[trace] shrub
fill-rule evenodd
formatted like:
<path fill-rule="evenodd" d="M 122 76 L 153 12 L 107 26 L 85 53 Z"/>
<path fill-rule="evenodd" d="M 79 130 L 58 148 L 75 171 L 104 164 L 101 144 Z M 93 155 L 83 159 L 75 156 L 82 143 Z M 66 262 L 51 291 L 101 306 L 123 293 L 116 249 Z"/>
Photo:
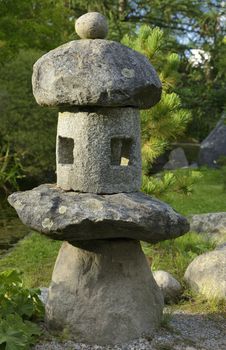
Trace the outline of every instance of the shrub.
<path fill-rule="evenodd" d="M 168 192 L 174 192 L 181 193 L 185 195 L 190 195 L 193 191 L 193 186 L 202 176 L 201 172 L 188 169 L 188 170 L 183 169 L 182 171 L 178 170 L 173 172 L 166 172 L 159 176 L 143 176 L 142 183 L 142 191 L 148 194 L 153 195 L 157 197 Z"/>
<path fill-rule="evenodd" d="M 43 316 L 44 310 L 43 305 L 38 296 L 41 292 L 37 289 L 32 289 L 24 288 L 20 273 L 15 270 L 9 270 L 0 273 L 0 350 L 25 350 L 30 349 L 30 345 L 35 344 L 35 338 L 41 333 L 39 327 L 33 321 Z"/>

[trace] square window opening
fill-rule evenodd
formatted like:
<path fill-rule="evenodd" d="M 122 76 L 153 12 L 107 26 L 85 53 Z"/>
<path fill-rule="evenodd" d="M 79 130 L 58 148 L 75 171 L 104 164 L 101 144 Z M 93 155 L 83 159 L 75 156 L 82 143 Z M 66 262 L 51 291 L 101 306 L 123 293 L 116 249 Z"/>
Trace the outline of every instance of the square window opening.
<path fill-rule="evenodd" d="M 74 148 L 74 140 L 71 138 L 70 138 L 59 136 L 58 139 L 58 163 L 61 164 L 73 164 L 74 162 L 73 150 Z"/>
<path fill-rule="evenodd" d="M 111 141 L 111 165 L 124 166 L 128 166 L 132 164 L 132 146 L 133 142 L 132 139 L 128 138 L 112 138 Z"/>

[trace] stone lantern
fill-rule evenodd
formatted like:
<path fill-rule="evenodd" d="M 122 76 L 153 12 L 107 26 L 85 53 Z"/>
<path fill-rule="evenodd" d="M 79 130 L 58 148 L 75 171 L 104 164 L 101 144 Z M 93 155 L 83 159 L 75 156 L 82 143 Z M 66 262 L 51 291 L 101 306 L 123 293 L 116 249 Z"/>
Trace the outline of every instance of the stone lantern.
<path fill-rule="evenodd" d="M 140 240 L 152 243 L 180 236 L 189 230 L 188 221 L 166 204 L 139 192 L 141 183 L 140 109 L 150 108 L 161 99 L 161 83 L 153 67 L 143 55 L 119 43 L 105 40 L 107 33 L 107 22 L 100 13 L 87 13 L 76 21 L 76 31 L 82 40 L 72 41 L 53 50 L 41 57 L 34 65 L 33 82 L 33 91 L 37 102 L 44 106 L 59 106 L 56 159 L 57 165 L 57 184 L 40 186 L 29 191 L 13 193 L 9 198 L 9 202 L 16 210 L 24 224 L 54 239 L 65 241 L 60 250 L 54 269 L 46 307 L 46 321 L 49 328 L 57 330 L 67 329 L 72 337 L 79 342 L 101 345 L 123 343 L 145 334 L 151 335 L 161 321 L 163 302 L 161 293 L 156 284 L 140 246 Z"/>

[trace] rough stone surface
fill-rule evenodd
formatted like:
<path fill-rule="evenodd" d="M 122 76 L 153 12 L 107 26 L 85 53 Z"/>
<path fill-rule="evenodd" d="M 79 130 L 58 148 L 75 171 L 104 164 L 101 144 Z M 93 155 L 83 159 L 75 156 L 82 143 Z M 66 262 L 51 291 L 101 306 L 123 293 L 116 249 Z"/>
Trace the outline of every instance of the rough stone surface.
<path fill-rule="evenodd" d="M 163 294 L 165 302 L 169 303 L 171 302 L 175 302 L 178 298 L 182 292 L 182 288 L 179 282 L 169 273 L 165 271 L 159 270 L 154 272 L 153 271 L 153 276 L 156 282 Z"/>
<path fill-rule="evenodd" d="M 141 166 L 140 125 L 139 110 L 132 108 L 99 108 L 94 111 L 80 112 L 69 112 L 59 113 L 57 145 L 57 185 L 65 190 L 73 190 L 81 192 L 102 193 L 134 192 L 140 190 L 141 182 Z"/>
<path fill-rule="evenodd" d="M 122 343 L 136 338 L 144 334 L 150 335 L 159 325 L 161 320 L 163 307 L 163 298 L 149 268 L 139 242 L 130 240 L 101 240 L 89 242 L 82 242 L 80 248 L 76 248 L 65 242 L 61 248 L 54 269 L 46 307 L 46 315 L 47 325 L 52 329 L 62 330 L 66 328 L 76 341 L 102 345 Z"/>
<path fill-rule="evenodd" d="M 179 168 L 186 167 L 188 166 L 188 162 L 185 154 L 183 148 L 179 147 L 170 152 L 169 157 L 169 161 L 164 165 L 164 169 L 169 170 L 173 170 Z"/>
<path fill-rule="evenodd" d="M 129 238 L 151 242 L 155 242 L 176 237 L 186 233 L 189 229 L 188 221 L 166 204 L 142 193 L 122 193 L 111 195 L 99 195 L 86 193 L 66 192 L 58 188 L 54 185 L 43 185 L 28 191 L 14 193 L 8 197 L 9 202 L 16 210 L 20 218 L 24 224 L 55 239 L 64 240 L 71 242 L 75 242 L 79 240 L 123 238 Z"/>
<path fill-rule="evenodd" d="M 75 29 L 80 38 L 85 39 L 103 39 L 107 36 L 108 30 L 108 25 L 105 17 L 99 13 L 97 12 L 90 12 L 83 15 L 76 20 L 75 25 Z"/>
<path fill-rule="evenodd" d="M 49 52 L 43 56 L 35 63 L 32 80 L 33 86 L 33 92 L 38 104 L 50 106 L 64 106 L 64 111 L 69 106 L 105 106 L 110 107 L 125 106 L 129 106 L 141 108 L 149 108 L 158 102 L 161 97 L 161 83 L 154 69 L 145 56 L 119 43 L 100 39 L 86 39 L 69 42 Z"/>
<path fill-rule="evenodd" d="M 218 122 L 216 126 L 203 142 L 201 143 L 199 155 L 199 162 L 198 160 L 199 165 L 206 165 L 210 167 L 217 167 L 217 162 L 221 155 L 226 157 L 226 115 L 223 115 L 219 122 Z"/>
<path fill-rule="evenodd" d="M 47 303 L 49 288 L 45 287 L 41 287 L 39 288 L 41 292 L 41 294 L 39 295 L 39 299 L 43 302 L 41 303 L 45 304 Z"/>
<path fill-rule="evenodd" d="M 216 241 L 221 243 L 226 241 L 226 212 L 215 212 L 217 213 L 196 214 L 189 218 L 190 222 L 190 230 L 199 233 L 203 233 L 207 235 L 209 239 L 210 238 Z"/>
<path fill-rule="evenodd" d="M 188 284 L 193 290 L 202 294 L 211 299 L 212 298 L 226 299 L 226 247 L 222 247 L 221 249 L 217 249 L 213 251 L 203 254 L 194 259 L 190 264 L 187 269 L 184 276 L 185 280 Z"/>

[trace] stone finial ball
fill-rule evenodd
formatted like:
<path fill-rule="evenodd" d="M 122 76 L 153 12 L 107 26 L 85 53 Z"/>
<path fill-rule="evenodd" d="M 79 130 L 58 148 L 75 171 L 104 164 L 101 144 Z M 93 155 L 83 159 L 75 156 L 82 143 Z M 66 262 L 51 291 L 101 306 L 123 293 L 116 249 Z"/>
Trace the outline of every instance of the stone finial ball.
<path fill-rule="evenodd" d="M 79 36 L 80 38 L 85 39 L 103 39 L 107 36 L 108 30 L 108 26 L 106 18 L 104 16 L 97 12 L 90 12 L 83 15 L 76 20 L 75 27 L 76 32 Z"/>

